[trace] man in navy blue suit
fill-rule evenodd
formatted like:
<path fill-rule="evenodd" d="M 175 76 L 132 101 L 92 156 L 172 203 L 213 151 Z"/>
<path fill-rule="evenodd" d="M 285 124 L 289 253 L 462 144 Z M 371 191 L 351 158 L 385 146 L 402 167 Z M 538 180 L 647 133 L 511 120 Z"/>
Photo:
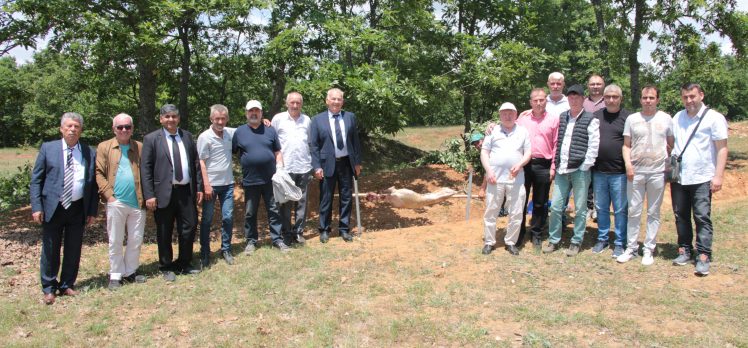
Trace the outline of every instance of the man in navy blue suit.
<path fill-rule="evenodd" d="M 343 92 L 336 87 L 327 91 L 326 103 L 328 109 L 314 117 L 310 128 L 309 145 L 311 153 L 313 170 L 315 178 L 321 180 L 320 189 L 321 200 L 320 205 L 320 241 L 325 244 L 329 239 L 332 218 L 331 214 L 333 195 L 337 184 L 339 191 L 339 221 L 338 228 L 341 238 L 347 242 L 351 242 L 350 221 L 353 181 L 353 176 L 359 177 L 362 167 L 360 142 L 354 113 L 341 110 L 344 102 Z"/>
<path fill-rule="evenodd" d="M 96 153 L 86 145 L 78 142 L 84 125 L 82 116 L 76 113 L 69 112 L 62 115 L 60 131 L 63 139 L 43 143 L 37 156 L 31 179 L 30 190 L 33 221 L 42 225 L 42 248 L 40 262 L 41 285 L 44 294 L 43 301 L 49 305 L 54 304 L 57 290 L 61 295 L 74 296 L 78 293 L 74 288 L 79 268 L 84 225 L 89 225 L 94 221 L 98 207 L 97 194 L 98 190 L 95 178 L 95 161 Z M 60 267 L 60 254 L 61 248 L 65 250 L 59 282 L 57 277 Z"/>

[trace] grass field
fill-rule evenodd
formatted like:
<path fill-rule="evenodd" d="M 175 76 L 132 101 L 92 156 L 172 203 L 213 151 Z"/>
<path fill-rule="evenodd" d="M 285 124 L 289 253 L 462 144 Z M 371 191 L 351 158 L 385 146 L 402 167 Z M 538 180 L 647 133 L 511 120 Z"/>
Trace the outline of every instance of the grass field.
<path fill-rule="evenodd" d="M 447 139 L 459 137 L 461 136 L 464 130 L 464 126 L 458 126 L 430 127 L 408 127 L 399 132 L 394 136 L 388 137 L 401 142 L 406 145 L 420 149 L 424 151 L 428 151 L 443 150 L 442 146 Z"/>
<path fill-rule="evenodd" d="M 0 177 L 6 177 L 18 171 L 18 167 L 29 163 L 33 164 L 38 150 L 33 148 L 0 148 Z"/>
<path fill-rule="evenodd" d="M 115 293 L 106 290 L 108 266 L 106 242 L 84 245 L 78 287 L 83 293 L 75 298 L 59 298 L 54 306 L 43 306 L 37 280 L 21 288 L 13 282 L 21 275 L 38 276 L 38 259 L 25 263 L 11 260 L 0 267 L 0 341 L 2 346 L 135 346 L 370 347 L 516 347 L 607 347 L 611 346 L 688 347 L 748 347 L 748 234 L 744 226 L 748 218 L 748 199 L 743 194 L 728 192 L 713 204 L 712 216 L 715 226 L 715 260 L 709 277 L 694 277 L 693 266 L 675 267 L 670 264 L 678 249 L 671 209 L 664 205 L 655 264 L 646 268 L 636 260 L 619 265 L 607 254 L 597 255 L 589 251 L 597 229 L 588 225 L 581 254 L 571 259 L 558 252 L 547 256 L 534 253 L 529 245 L 515 258 L 498 249 L 488 257 L 481 254 L 481 212 L 474 213 L 472 220 L 367 233 L 348 244 L 335 237 L 326 245 L 311 237 L 307 245 L 286 255 L 264 245 L 253 256 L 242 256 L 243 238 L 233 239 L 237 264 L 229 266 L 218 259 L 211 269 L 196 276 L 179 276 L 175 283 L 168 284 L 158 277 L 156 243 L 144 244 L 141 270 L 151 278 L 145 284 L 127 285 Z M 743 177 L 748 157 L 748 140 L 740 132 L 748 128 L 742 125 L 730 139 L 732 182 L 724 191 L 745 192 Z M 461 130 L 456 129 L 419 129 L 408 134 L 438 147 L 438 138 Z M 0 234 L 0 244 L 13 245 L 25 230 L 14 234 Z M 505 222 L 501 219 L 498 235 L 502 236 Z M 561 241 L 569 242 L 568 228 Z"/>

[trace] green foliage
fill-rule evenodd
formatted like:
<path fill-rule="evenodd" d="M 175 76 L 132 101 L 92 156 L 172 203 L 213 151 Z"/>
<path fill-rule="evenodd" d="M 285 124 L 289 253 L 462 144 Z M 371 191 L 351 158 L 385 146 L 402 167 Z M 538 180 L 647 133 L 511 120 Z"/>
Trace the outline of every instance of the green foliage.
<path fill-rule="evenodd" d="M 455 138 L 445 141 L 446 150 L 429 152 L 427 155 L 416 161 L 416 165 L 437 164 L 445 164 L 459 172 L 466 172 L 469 167 L 469 158 L 465 151 L 462 150 L 463 143 L 460 139 Z"/>
<path fill-rule="evenodd" d="M 0 177 L 0 212 L 7 211 L 28 204 L 30 184 L 32 168 L 32 164 L 26 163 L 25 165 L 17 167 L 17 172 L 8 177 Z"/>

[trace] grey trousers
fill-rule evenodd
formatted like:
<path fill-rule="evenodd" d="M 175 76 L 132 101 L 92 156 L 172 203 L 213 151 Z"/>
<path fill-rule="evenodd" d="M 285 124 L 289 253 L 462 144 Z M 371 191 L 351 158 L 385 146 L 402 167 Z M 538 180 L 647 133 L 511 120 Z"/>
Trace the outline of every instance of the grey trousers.
<path fill-rule="evenodd" d="M 638 239 L 640 231 L 641 218 L 645 196 L 647 201 L 647 206 L 646 235 L 644 241 L 643 246 L 651 251 L 655 250 L 656 244 L 656 238 L 660 225 L 660 210 L 663 199 L 665 187 L 664 173 L 652 173 L 650 174 L 635 174 L 633 180 L 627 183 L 628 212 L 627 235 L 627 246 L 629 249 L 638 250 Z"/>

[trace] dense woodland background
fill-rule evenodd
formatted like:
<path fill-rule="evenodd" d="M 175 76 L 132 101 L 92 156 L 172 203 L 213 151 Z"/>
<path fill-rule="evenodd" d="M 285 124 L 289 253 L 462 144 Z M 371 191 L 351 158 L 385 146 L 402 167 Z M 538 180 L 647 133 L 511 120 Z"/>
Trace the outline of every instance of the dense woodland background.
<path fill-rule="evenodd" d="M 84 140 L 93 144 L 111 136 L 111 116 L 123 111 L 135 116 L 137 132 L 141 135 L 158 126 L 157 110 L 164 102 L 177 104 L 182 114 L 182 126 L 195 132 L 208 127 L 208 106 L 219 102 L 230 107 L 233 126 L 244 122 L 243 107 L 248 99 L 262 100 L 267 118 L 282 109 L 284 94 L 295 89 L 305 96 L 304 112 L 312 115 L 324 109 L 324 92 L 333 85 L 346 91 L 347 109 L 358 112 L 365 136 L 395 133 L 404 126 L 462 124 L 469 130 L 471 123 L 487 121 L 501 102 L 510 101 L 525 107 L 531 87 L 544 86 L 549 72 L 562 71 L 567 77 L 567 84 L 582 83 L 594 72 L 623 87 L 627 107 L 638 109 L 638 91 L 643 84 L 656 83 L 661 89 L 661 109 L 673 113 L 680 108 L 678 86 L 687 81 L 698 81 L 705 88 L 707 104 L 734 120 L 748 117 L 748 13 L 735 10 L 735 0 L 652 1 L 640 0 L 475 0 L 317 0 L 133 0 L 129 1 L 33 0 L 0 0 L 0 135 L 0 146 L 38 145 L 40 141 L 58 137 L 59 116 L 66 111 L 77 111 L 85 117 Z M 49 41 L 46 47 L 35 54 L 31 63 L 21 65 L 7 54 L 14 47 L 34 48 L 40 41 Z M 650 64 L 641 64 L 636 56 L 645 37 L 656 43 Z M 703 36 L 716 32 L 733 44 L 733 52 L 725 56 L 716 43 L 706 43 Z"/>

